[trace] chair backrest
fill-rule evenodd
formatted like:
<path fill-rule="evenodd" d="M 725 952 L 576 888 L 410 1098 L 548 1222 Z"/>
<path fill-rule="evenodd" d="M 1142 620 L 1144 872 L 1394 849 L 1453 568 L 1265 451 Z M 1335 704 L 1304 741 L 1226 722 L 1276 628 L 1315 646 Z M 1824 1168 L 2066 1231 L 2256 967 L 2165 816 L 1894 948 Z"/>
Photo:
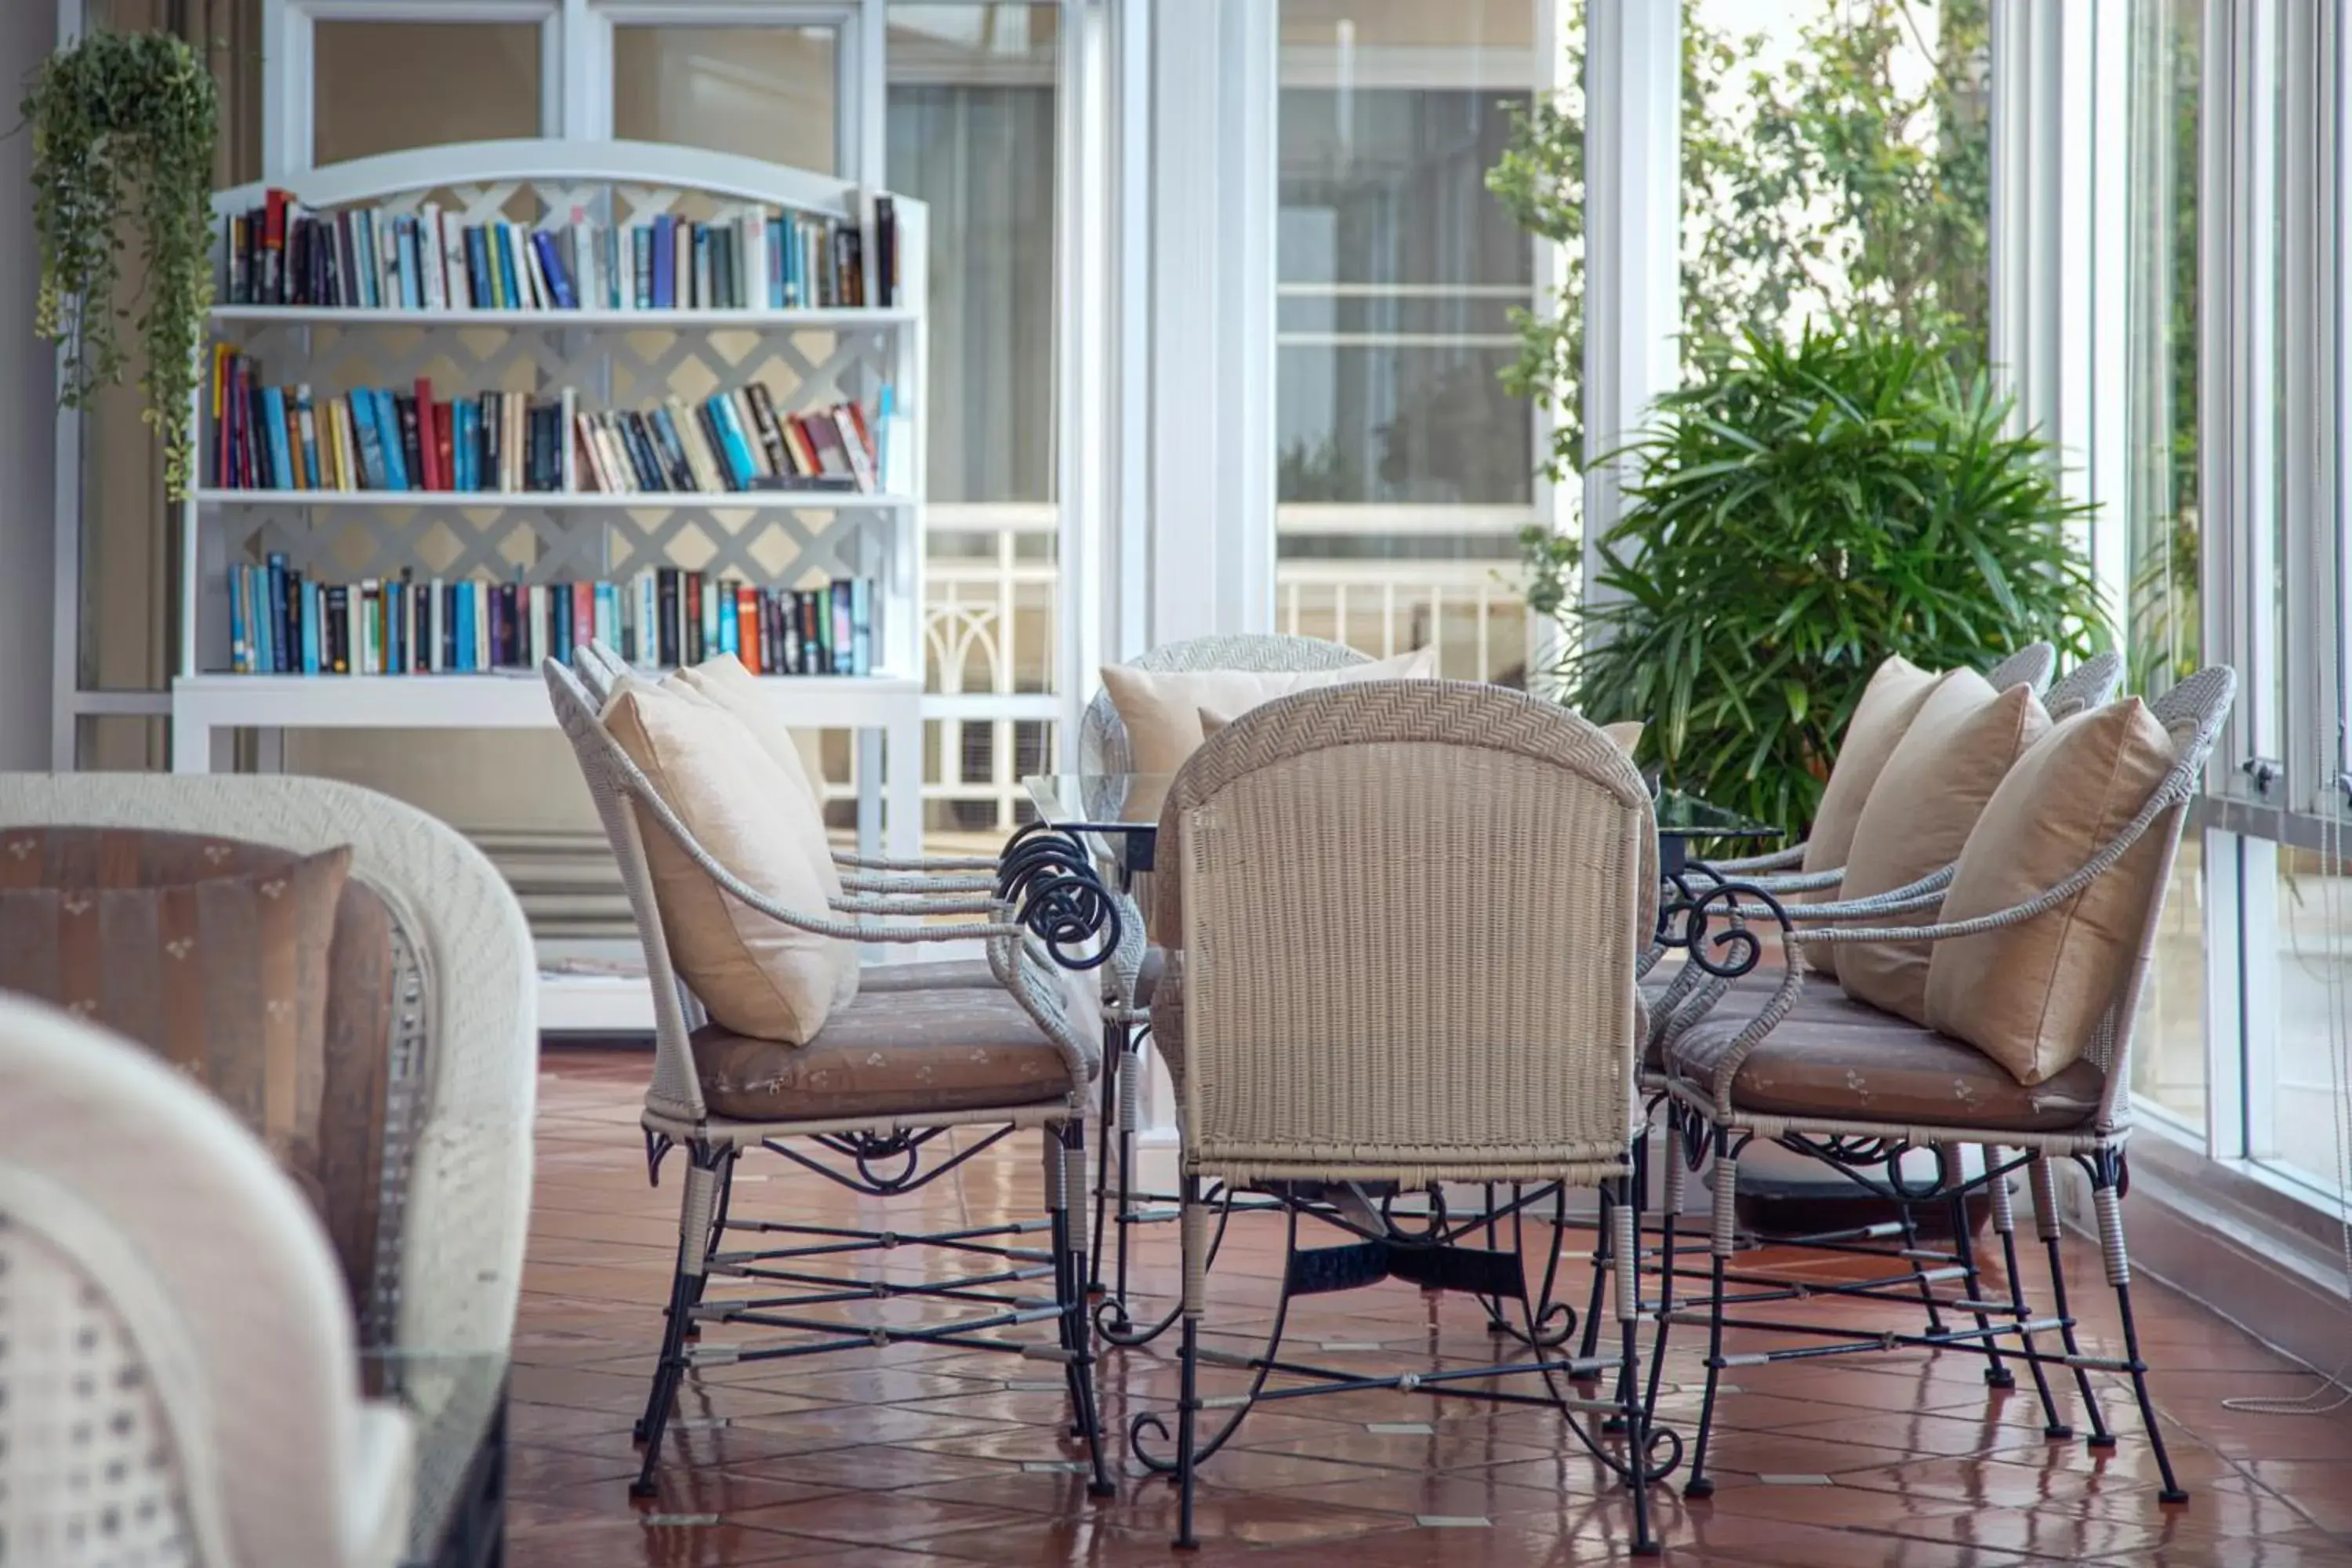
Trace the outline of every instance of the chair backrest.
<path fill-rule="evenodd" d="M 2036 641 L 2016 650 L 1987 671 L 1986 679 L 1996 690 L 2004 690 L 2020 684 L 2030 686 L 2038 695 L 2048 688 L 2055 669 L 2056 657 L 2054 647 L 2046 641 Z"/>
<path fill-rule="evenodd" d="M 265 1564 L 390 1564 L 404 1544 L 410 1455 L 406 1417 L 361 1398 L 350 1312 L 324 1232 L 266 1151 L 213 1099 L 144 1050 L 61 1012 L 19 998 L 0 997 L 0 1538 L 12 1562 L 65 1564 L 140 1563 L 259 1568 Z"/>
<path fill-rule="evenodd" d="M 2107 1075 L 2098 1126 L 2110 1129 L 2128 1120 L 2130 1049 L 2188 807 L 2203 783 L 2207 763 L 2234 700 L 2238 680 L 2233 668 L 2214 665 L 2195 673 L 2150 702 L 2149 710 L 2174 739 L 2175 763 L 2136 816 L 2090 863 L 2096 868 L 2136 849 L 2153 853 L 2157 865 L 2132 966 L 2124 987 L 2099 1026 L 2088 1054 Z"/>
<path fill-rule="evenodd" d="M 2054 721 L 2099 707 L 2112 700 L 2122 681 L 2123 663 L 2120 655 L 2110 649 L 2095 654 L 2048 688 L 2042 698 L 2045 710 Z"/>
<path fill-rule="evenodd" d="M 645 847 L 644 829 L 632 795 L 651 796 L 651 787 L 602 721 L 601 711 L 611 691 L 612 669 L 596 670 L 600 692 L 594 695 L 576 673 L 551 658 L 541 668 L 558 723 L 571 742 L 618 865 L 645 953 L 653 996 L 656 1026 L 655 1073 L 646 1099 L 649 1111 L 689 1122 L 701 1121 L 709 1115 L 691 1054 L 689 1006 L 700 1011 L 674 966 Z"/>
<path fill-rule="evenodd" d="M 1234 1181 L 1293 1175 L 1434 1180 L 1595 1179 L 1622 1166 L 1636 1119 L 1636 961 L 1653 937 L 1658 889 L 1656 830 L 1648 792 L 1632 763 L 1599 729 L 1553 704 L 1493 687 L 1450 681 L 1370 682 L 1297 694 L 1244 713 L 1195 753 L 1172 785 L 1159 833 L 1158 929 L 1181 935 L 1184 958 L 1181 1088 L 1188 1168 Z"/>
<path fill-rule="evenodd" d="M 1146 651 L 1130 662 L 1134 668 L 1154 672 L 1234 671 L 1269 673 L 1341 668 L 1374 661 L 1348 645 L 1310 637 L 1279 635 L 1210 636 L 1163 645 Z M 1089 777 L 1129 772 L 1130 759 L 1127 731 L 1107 690 L 1099 688 L 1080 718 L 1077 771 Z"/>
<path fill-rule="evenodd" d="M 398 1249 L 396 1302 L 380 1303 L 395 1343 L 448 1353 L 503 1352 L 511 1343 L 530 1211 L 538 1048 L 536 952 L 520 904 L 489 860 L 454 828 L 413 806 L 358 785 L 298 775 L 0 774 L 0 830 L 34 826 L 157 829 L 254 842 L 307 854 L 350 845 L 352 875 L 379 897 L 391 918 L 396 966 L 392 1049 L 395 1068 L 415 1079 L 415 1093 L 387 1106 L 388 1142 L 401 1117 L 413 1118 L 401 1141 L 416 1152 L 407 1171 L 385 1173 L 386 1231 Z"/>

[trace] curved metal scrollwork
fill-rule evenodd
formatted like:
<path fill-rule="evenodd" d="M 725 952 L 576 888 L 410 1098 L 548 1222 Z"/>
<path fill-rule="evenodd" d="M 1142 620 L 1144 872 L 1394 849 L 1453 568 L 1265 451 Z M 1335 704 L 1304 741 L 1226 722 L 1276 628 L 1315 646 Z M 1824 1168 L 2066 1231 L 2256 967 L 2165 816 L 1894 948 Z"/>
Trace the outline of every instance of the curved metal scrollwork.
<path fill-rule="evenodd" d="M 1707 974 L 1732 981 L 1751 973 L 1761 960 L 1763 948 L 1756 921 L 1756 910 L 1766 911 L 1785 933 L 1791 927 L 1784 909 L 1776 897 L 1755 885 L 1727 880 L 1704 862 L 1693 862 L 1664 879 L 1666 889 L 1658 911 L 1656 939 L 1661 945 L 1686 952 L 1690 963 Z"/>
<path fill-rule="evenodd" d="M 1082 845 L 1072 835 L 1042 823 L 1027 826 L 1009 840 L 999 860 L 996 896 L 1016 906 L 1016 920 L 1038 937 L 1061 968 L 1081 972 L 1095 969 L 1108 962 L 1118 946 L 1124 928 L 1117 900 L 1102 883 Z"/>

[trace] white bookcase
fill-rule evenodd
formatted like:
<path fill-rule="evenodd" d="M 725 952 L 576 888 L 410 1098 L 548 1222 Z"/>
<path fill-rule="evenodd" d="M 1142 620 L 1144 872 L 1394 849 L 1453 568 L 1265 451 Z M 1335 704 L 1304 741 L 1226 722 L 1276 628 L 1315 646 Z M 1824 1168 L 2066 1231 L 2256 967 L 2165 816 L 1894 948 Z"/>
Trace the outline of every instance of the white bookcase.
<path fill-rule="evenodd" d="M 569 387 L 582 410 L 640 408 L 674 395 L 694 401 L 759 380 L 784 413 L 856 400 L 875 426 L 882 386 L 893 399 L 880 493 L 775 491 L 688 493 L 317 491 L 225 488 L 216 468 L 208 385 L 198 393 L 198 480 L 181 509 L 181 633 L 170 697 L 173 771 L 224 768 L 236 731 L 259 731 L 266 766 L 286 729 L 511 729 L 551 726 L 552 715 L 537 672 L 320 676 L 233 674 L 228 571 L 278 552 L 310 579 L 351 584 L 370 578 L 625 581 L 643 567 L 678 566 L 781 589 L 856 576 L 873 580 L 871 675 L 775 677 L 764 683 L 789 725 L 857 732 L 859 844 L 869 852 L 920 853 L 926 208 L 893 194 L 899 281 L 894 307 L 723 310 L 425 310 L 236 304 L 215 309 L 209 337 L 253 358 L 268 383 L 310 385 L 315 397 L 429 379 L 441 398 L 498 389 L 551 398 Z M 397 215 L 434 203 L 464 224 L 558 222 L 577 212 L 599 226 L 644 223 L 661 214 L 719 222 L 757 211 L 820 215 L 865 230 L 866 299 L 877 299 L 871 190 L 825 175 L 699 150 L 649 144 L 545 140 L 445 145 L 333 165 L 272 182 L 313 213 L 362 204 Z M 221 193 L 215 215 L 241 214 L 263 204 L 262 185 Z"/>

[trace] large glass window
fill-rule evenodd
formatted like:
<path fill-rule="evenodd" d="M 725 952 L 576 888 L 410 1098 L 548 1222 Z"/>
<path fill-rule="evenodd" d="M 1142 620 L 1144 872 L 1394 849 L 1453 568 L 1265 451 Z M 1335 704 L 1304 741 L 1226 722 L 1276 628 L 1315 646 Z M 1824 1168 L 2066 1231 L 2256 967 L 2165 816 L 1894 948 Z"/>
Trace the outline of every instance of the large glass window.
<path fill-rule="evenodd" d="M 1519 350 L 1509 312 L 1535 305 L 1533 247 L 1485 183 L 1510 141 L 1512 108 L 1528 103 L 1539 72 L 1533 0 L 1409 7 L 1359 0 L 1282 0 L 1278 142 L 1276 439 L 1277 627 L 1349 642 L 1376 656 L 1435 643 L 1445 675 L 1520 680 L 1528 665 L 1528 617 L 1508 578 L 1518 531 L 1538 517 L 1536 414 L 1499 380 Z"/>
<path fill-rule="evenodd" d="M 613 28 L 613 128 L 619 138 L 697 146 L 820 171 L 836 168 L 835 34 L 827 26 L 622 26 Z"/>
<path fill-rule="evenodd" d="M 887 184 L 927 203 L 929 218 L 926 662 L 929 690 L 970 700 L 929 727 L 929 830 L 993 843 L 1022 816 L 1019 779 L 1051 763 L 1059 581 L 1056 473 L 1056 206 L 1058 9 L 1049 3 L 891 5 L 887 13 Z"/>
<path fill-rule="evenodd" d="M 331 20 L 314 24 L 313 162 L 322 164 L 407 149 L 489 139 L 537 136 L 542 126 L 541 29 L 535 24 Z"/>
<path fill-rule="evenodd" d="M 2203 663 L 2199 373 L 2200 174 L 2202 6 L 2194 0 L 2135 0 L 2129 11 L 2126 272 L 2125 504 L 2127 544 L 2134 564 L 2124 614 L 2127 686 L 2145 696 L 2159 693 Z M 2160 1110 L 2201 1131 L 2208 1100 L 2208 955 L 2216 929 L 2232 929 L 2237 909 L 2216 910 L 2207 897 L 2202 837 L 2193 828 L 2183 837 L 2137 1036 L 2133 1090 Z"/>

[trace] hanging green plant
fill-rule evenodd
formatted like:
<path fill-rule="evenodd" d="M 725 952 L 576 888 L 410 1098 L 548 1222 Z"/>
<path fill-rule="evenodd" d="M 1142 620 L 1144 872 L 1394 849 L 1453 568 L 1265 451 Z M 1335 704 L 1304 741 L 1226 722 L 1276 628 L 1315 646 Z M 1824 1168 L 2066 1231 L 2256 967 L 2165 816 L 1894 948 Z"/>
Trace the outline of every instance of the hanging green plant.
<path fill-rule="evenodd" d="M 184 494 L 193 472 L 192 416 L 199 341 L 213 297 L 209 200 L 219 119 L 216 83 L 203 59 L 183 40 L 166 34 L 96 31 L 47 58 L 21 107 L 33 137 L 34 220 L 42 254 L 35 326 L 64 349 L 63 404 L 84 407 L 98 389 L 119 380 L 127 356 L 120 329 L 133 319 L 146 352 L 144 418 L 163 440 L 166 493 L 174 501 Z M 144 266 L 144 285 L 131 308 L 116 303 L 126 216 L 132 220 Z"/>

